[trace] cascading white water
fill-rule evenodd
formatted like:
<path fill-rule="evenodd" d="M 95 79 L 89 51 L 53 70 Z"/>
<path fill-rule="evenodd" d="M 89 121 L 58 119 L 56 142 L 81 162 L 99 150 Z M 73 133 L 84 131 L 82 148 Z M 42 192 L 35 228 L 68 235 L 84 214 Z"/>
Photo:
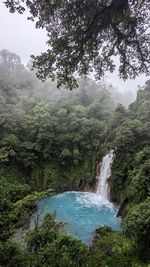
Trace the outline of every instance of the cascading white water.
<path fill-rule="evenodd" d="M 103 200 L 109 200 L 108 191 L 108 183 L 107 181 L 111 174 L 111 167 L 113 162 L 114 154 L 114 150 L 111 150 L 103 157 L 101 166 L 100 173 L 98 181 L 97 191 L 97 195 L 100 195 Z"/>

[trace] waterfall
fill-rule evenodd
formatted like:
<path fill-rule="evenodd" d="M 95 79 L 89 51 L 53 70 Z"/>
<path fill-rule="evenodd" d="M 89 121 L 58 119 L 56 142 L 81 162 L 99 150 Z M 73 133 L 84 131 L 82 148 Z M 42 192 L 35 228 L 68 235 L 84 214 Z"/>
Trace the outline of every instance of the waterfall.
<path fill-rule="evenodd" d="M 111 174 L 111 167 L 113 162 L 114 156 L 114 150 L 111 150 L 103 157 L 101 165 L 100 174 L 98 179 L 98 183 L 97 190 L 96 194 L 100 195 L 104 200 L 109 200 L 108 191 L 108 183 L 107 181 Z"/>

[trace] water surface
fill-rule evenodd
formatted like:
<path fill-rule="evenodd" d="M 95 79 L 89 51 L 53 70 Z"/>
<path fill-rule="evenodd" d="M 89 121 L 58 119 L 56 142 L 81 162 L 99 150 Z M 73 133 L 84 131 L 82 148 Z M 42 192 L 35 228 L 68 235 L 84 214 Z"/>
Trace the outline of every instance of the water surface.
<path fill-rule="evenodd" d="M 65 227 L 68 233 L 73 236 L 82 240 L 84 243 L 89 244 L 92 240 L 95 231 L 97 227 L 105 225 L 112 227 L 115 230 L 119 230 L 120 226 L 120 220 L 116 216 L 117 210 L 114 205 L 107 200 L 105 200 L 99 195 L 91 193 L 76 192 L 71 191 L 45 198 L 37 202 L 39 212 L 41 212 L 40 217 L 40 221 L 42 221 L 44 217 L 48 212 L 52 212 L 56 211 L 56 218 L 58 221 L 62 221 L 66 223 Z M 34 221 L 32 216 L 31 227 L 33 227 Z"/>

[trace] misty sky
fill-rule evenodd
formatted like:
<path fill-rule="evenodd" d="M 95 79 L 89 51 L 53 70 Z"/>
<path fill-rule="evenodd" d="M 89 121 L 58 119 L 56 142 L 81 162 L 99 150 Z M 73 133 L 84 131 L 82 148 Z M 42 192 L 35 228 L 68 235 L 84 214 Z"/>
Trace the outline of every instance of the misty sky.
<path fill-rule="evenodd" d="M 46 32 L 42 29 L 35 29 L 33 22 L 27 20 L 25 15 L 21 15 L 16 13 L 14 14 L 9 13 L 8 9 L 4 5 L 1 1 L 0 4 L 0 50 L 6 49 L 19 55 L 22 59 L 23 63 L 28 62 L 31 54 L 37 55 L 46 50 Z M 142 75 L 134 80 L 128 80 L 125 82 L 118 78 L 117 71 L 112 74 L 108 74 L 105 78 L 105 82 L 111 83 L 120 90 L 126 91 L 131 90 L 136 91 L 138 85 L 143 85 L 148 78 Z"/>

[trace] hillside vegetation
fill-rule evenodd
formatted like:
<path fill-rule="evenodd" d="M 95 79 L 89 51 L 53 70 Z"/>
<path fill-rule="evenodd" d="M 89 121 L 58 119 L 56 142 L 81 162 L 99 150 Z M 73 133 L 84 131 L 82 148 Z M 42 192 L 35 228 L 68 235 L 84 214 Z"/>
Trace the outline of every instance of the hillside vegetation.
<path fill-rule="evenodd" d="M 50 81 L 43 83 L 38 80 L 30 70 L 30 63 L 27 68 L 23 66 L 19 57 L 4 49 L 0 54 L 0 167 L 0 186 L 1 190 L 0 201 L 1 221 L 0 219 L 1 231 L 0 256 L 1 266 L 48 267 L 75 267 L 79 266 L 100 267 L 137 267 L 148 266 L 150 259 L 150 148 L 150 81 L 147 81 L 144 87 L 138 91 L 136 100 L 126 108 L 122 105 L 124 96 L 116 92 L 114 88 L 101 84 L 97 84 L 91 79 L 79 80 L 79 88 L 72 91 L 64 89 L 58 90 L 55 84 Z M 115 151 L 115 158 L 109 183 L 111 191 L 111 200 L 118 204 L 122 204 L 121 214 L 123 219 L 121 233 L 112 231 L 110 228 L 104 227 L 97 229 L 96 235 L 90 248 L 86 247 L 80 241 L 61 233 L 61 229 L 55 222 L 55 216 L 51 214 L 47 215 L 42 225 L 27 234 L 26 246 L 20 247 L 19 242 L 12 241 L 11 237 L 17 227 L 23 226 L 20 219 L 25 209 L 31 212 L 35 208 L 33 201 L 38 198 L 54 192 L 62 192 L 66 190 L 81 190 L 90 189 L 96 183 L 96 160 L 100 161 L 105 153 L 112 147 Z"/>

